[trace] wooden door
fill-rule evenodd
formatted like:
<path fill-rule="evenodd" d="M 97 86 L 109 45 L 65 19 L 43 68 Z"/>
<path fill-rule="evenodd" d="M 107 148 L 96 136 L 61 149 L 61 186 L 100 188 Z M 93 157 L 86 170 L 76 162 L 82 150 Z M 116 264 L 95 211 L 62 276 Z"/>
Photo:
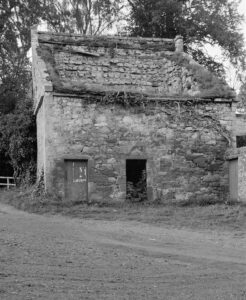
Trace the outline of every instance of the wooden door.
<path fill-rule="evenodd" d="M 233 200 L 238 200 L 238 159 L 234 159 L 229 161 L 229 181 L 230 195 L 230 199 Z"/>
<path fill-rule="evenodd" d="M 66 199 L 73 202 L 86 202 L 88 198 L 88 161 L 84 160 L 66 160 L 65 163 L 66 167 L 65 186 L 66 184 L 65 193 Z"/>

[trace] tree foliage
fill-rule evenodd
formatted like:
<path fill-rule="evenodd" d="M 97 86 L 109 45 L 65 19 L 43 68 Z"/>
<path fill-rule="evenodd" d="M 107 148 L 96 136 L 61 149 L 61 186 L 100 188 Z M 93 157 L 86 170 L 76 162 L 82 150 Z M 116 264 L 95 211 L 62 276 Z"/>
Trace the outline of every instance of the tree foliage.
<path fill-rule="evenodd" d="M 8 173 L 14 171 L 15 178 L 26 178 L 34 174 L 36 157 L 35 136 L 35 121 L 32 115 L 32 106 L 29 98 L 31 87 L 31 67 L 27 54 L 31 45 L 30 30 L 30 26 L 38 22 L 44 13 L 43 7 L 44 3 L 36 0 L 2 0 L 0 4 L 0 100 L 0 161 L 1 175 L 11 175 Z"/>
<path fill-rule="evenodd" d="M 0 83 L 0 112 L 7 113 L 14 109 L 17 102 L 23 99 L 29 87 L 30 78 L 30 64 L 27 57 L 27 53 L 31 45 L 30 28 L 33 24 L 38 23 L 40 19 L 44 16 L 46 8 L 42 2 L 37 0 L 2 0 L 0 4 Z"/>
<path fill-rule="evenodd" d="M 243 36 L 239 29 L 241 23 L 243 18 L 238 11 L 238 6 L 240 1 L 222 0 L 132 0 L 128 0 L 131 8 L 131 17 L 130 30 L 132 35 L 147 37 L 153 36 L 167 38 L 173 38 L 177 35 L 183 35 L 185 46 L 185 50 L 201 63 L 206 65 L 210 69 L 218 73 L 222 71 L 222 66 L 214 61 L 215 60 L 203 51 L 203 46 L 207 44 L 220 46 L 225 57 L 229 58 L 234 65 L 239 65 L 245 57 L 244 48 L 244 43 Z"/>
<path fill-rule="evenodd" d="M 72 0 L 64 0 L 62 1 L 56 1 L 55 5 L 57 13 L 57 24 L 52 23 L 50 22 L 52 26 L 62 32 L 72 32 L 82 34 L 87 34 L 91 35 L 98 34 L 102 34 L 106 30 L 111 28 L 113 23 L 123 17 L 121 12 L 125 4 L 122 4 L 122 0 Z"/>
<path fill-rule="evenodd" d="M 36 129 L 35 118 L 33 114 L 32 107 L 32 99 L 27 100 L 18 104 L 16 108 L 13 112 L 3 115 L 1 115 L 0 122 L 0 150 L 1 158 L 9 159 L 13 170 L 15 179 L 20 182 L 31 182 L 35 179 L 36 169 Z"/>

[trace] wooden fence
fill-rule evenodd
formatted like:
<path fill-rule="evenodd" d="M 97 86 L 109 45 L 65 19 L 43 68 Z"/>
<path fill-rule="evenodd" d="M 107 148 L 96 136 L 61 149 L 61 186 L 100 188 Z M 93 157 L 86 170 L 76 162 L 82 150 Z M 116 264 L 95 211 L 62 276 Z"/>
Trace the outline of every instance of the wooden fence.
<path fill-rule="evenodd" d="M 15 182 L 14 181 L 14 177 L 8 177 L 0 176 L 0 187 L 2 186 L 7 187 L 8 190 L 11 186 L 16 186 Z"/>

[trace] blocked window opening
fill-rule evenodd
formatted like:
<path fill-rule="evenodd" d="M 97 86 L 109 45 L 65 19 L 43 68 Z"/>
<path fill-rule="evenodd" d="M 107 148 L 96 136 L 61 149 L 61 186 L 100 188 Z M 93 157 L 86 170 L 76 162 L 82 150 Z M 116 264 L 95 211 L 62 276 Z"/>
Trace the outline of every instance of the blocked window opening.
<path fill-rule="evenodd" d="M 244 147 L 246 147 L 246 135 L 241 135 L 243 136 L 236 136 L 236 144 L 237 148 Z"/>
<path fill-rule="evenodd" d="M 126 199 L 132 202 L 139 202 L 147 200 L 147 181 L 146 164 L 146 160 L 142 159 L 130 159 L 126 160 Z"/>

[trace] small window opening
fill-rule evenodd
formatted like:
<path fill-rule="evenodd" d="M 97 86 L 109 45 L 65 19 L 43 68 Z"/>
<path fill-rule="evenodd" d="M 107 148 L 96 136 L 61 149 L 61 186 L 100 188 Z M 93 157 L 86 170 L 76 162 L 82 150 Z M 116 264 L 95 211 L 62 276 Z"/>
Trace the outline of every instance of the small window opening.
<path fill-rule="evenodd" d="M 243 136 L 236 136 L 236 146 L 237 148 L 246 147 L 246 135 L 241 135 Z"/>
<path fill-rule="evenodd" d="M 146 164 L 146 160 L 142 159 L 130 159 L 126 160 L 126 199 L 132 202 L 139 202 L 147 200 L 147 181 Z"/>

